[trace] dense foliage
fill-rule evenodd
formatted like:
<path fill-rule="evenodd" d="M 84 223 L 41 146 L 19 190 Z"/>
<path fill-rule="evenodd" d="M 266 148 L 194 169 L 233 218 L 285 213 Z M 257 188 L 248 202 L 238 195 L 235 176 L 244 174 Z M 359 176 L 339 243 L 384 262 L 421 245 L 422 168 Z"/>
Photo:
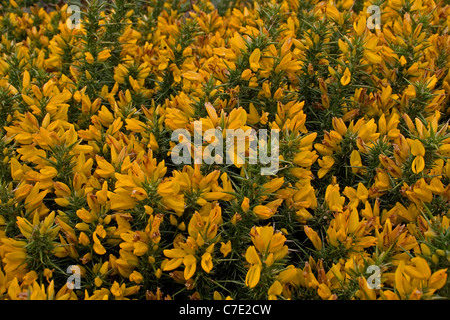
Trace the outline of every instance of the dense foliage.
<path fill-rule="evenodd" d="M 450 137 L 448 128 L 450 81 L 450 2 L 443 0 L 318 1 L 314 0 L 243 1 L 127 0 L 74 2 L 11 0 L 0 3 L 0 299 L 437 299 L 450 297 L 448 270 L 450 262 Z M 203 129 L 279 130 L 279 168 L 275 175 L 261 175 L 262 163 L 252 163 L 247 148 L 241 165 L 236 160 L 237 149 L 228 149 L 234 163 L 175 164 L 170 155 L 177 142 L 171 139 L 173 131 L 184 128 L 194 136 L 194 121 L 200 121 Z M 80 270 L 80 286 L 71 289 L 66 283 L 74 270 Z M 366 9 L 373 4 L 381 11 L 381 23 L 374 27 L 372 13 Z M 380 286 L 372 286 L 373 270 L 379 270 Z M 81 9 L 79 22 L 70 15 L 75 4 Z M 203 148 L 214 142 L 205 139 Z"/>

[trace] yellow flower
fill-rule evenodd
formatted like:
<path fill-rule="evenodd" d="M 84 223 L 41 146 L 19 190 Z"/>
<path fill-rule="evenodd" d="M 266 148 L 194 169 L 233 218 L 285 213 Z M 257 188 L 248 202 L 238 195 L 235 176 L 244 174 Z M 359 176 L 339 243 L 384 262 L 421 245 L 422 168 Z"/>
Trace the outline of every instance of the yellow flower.
<path fill-rule="evenodd" d="M 273 253 L 277 255 L 275 260 L 282 259 L 287 253 L 287 246 L 283 245 L 286 240 L 285 236 L 280 232 L 274 232 L 273 227 L 269 226 L 263 227 L 253 227 L 250 232 L 251 237 L 254 244 L 258 251 L 264 255 L 266 255 L 269 253 Z"/>
<path fill-rule="evenodd" d="M 340 197 L 339 186 L 337 185 L 328 185 L 328 186 L 325 193 L 325 199 L 327 203 L 329 208 L 333 211 L 342 211 L 344 202 L 345 202 L 345 198 L 341 196 Z"/>
<path fill-rule="evenodd" d="M 324 300 L 326 300 L 330 298 L 331 294 L 331 292 L 329 288 L 326 284 L 322 283 L 323 284 L 320 284 L 317 291 L 319 296 Z"/>
<path fill-rule="evenodd" d="M 102 62 L 106 61 L 110 56 L 111 58 L 111 52 L 110 54 L 111 50 L 110 49 L 106 49 L 99 52 L 97 59 L 97 61 Z"/>
<path fill-rule="evenodd" d="M 197 73 L 193 71 L 188 71 L 184 73 L 183 72 L 182 76 L 187 79 L 191 81 L 203 82 L 204 80 L 203 76 L 198 73 Z"/>
<path fill-rule="evenodd" d="M 244 199 L 241 204 L 241 209 L 245 212 L 249 210 L 249 198 L 245 197 L 244 198 Z"/>
<path fill-rule="evenodd" d="M 364 277 L 358 277 L 358 281 L 360 290 L 362 291 L 363 295 L 361 298 L 363 300 L 376 300 L 376 294 L 373 288 L 369 288 L 367 281 Z"/>
<path fill-rule="evenodd" d="M 271 181 L 266 183 L 262 186 L 266 193 L 273 193 L 279 189 L 283 184 L 284 182 L 284 178 L 282 177 L 278 178 L 276 178 L 271 180 Z"/>
<path fill-rule="evenodd" d="M 447 280 L 447 269 L 442 269 L 433 273 L 429 279 L 428 283 L 428 287 L 431 289 L 438 290 L 442 288 L 445 284 Z"/>
<path fill-rule="evenodd" d="M 333 166 L 335 162 L 332 156 L 324 156 L 323 158 L 318 160 L 318 163 L 321 168 L 319 169 L 318 174 L 318 178 L 320 179 L 328 173 L 328 172 Z"/>
<path fill-rule="evenodd" d="M 344 86 L 348 85 L 350 83 L 351 79 L 351 74 L 347 66 L 346 68 L 343 75 L 340 80 L 340 83 Z"/>
<path fill-rule="evenodd" d="M 258 218 L 263 219 L 267 219 L 271 218 L 274 214 L 275 212 L 268 207 L 263 205 L 257 205 L 253 210 L 253 211 Z"/>
<path fill-rule="evenodd" d="M 220 251 L 223 255 L 225 257 L 230 253 L 232 248 L 231 247 L 231 242 L 229 239 L 226 243 L 222 242 L 221 241 L 221 246 Z"/>
<path fill-rule="evenodd" d="M 191 278 L 194 274 L 196 270 L 196 265 L 197 259 L 192 255 L 188 255 L 184 257 L 182 261 L 185 266 L 184 273 L 184 278 L 187 280 Z"/>
<path fill-rule="evenodd" d="M 251 266 L 249 270 L 246 275 L 245 282 L 246 286 L 253 288 L 257 285 L 260 279 L 261 271 L 262 266 L 260 264 L 256 264 L 252 266 Z"/>
<path fill-rule="evenodd" d="M 338 45 L 341 51 L 345 54 L 349 53 L 348 52 L 348 43 L 342 40 L 343 39 L 338 39 Z"/>
<path fill-rule="evenodd" d="M 38 277 L 37 273 L 33 270 L 32 270 L 25 275 L 23 279 L 23 284 L 29 285 L 33 283 L 34 281 L 38 279 Z"/>
<path fill-rule="evenodd" d="M 94 63 L 94 59 L 92 54 L 89 52 L 85 52 L 85 57 L 86 61 L 90 64 Z"/>
<path fill-rule="evenodd" d="M 99 176 L 104 178 L 108 178 L 113 176 L 115 172 L 115 169 L 113 165 L 112 165 L 103 158 L 99 156 L 96 156 L 96 160 L 98 165 L 96 172 Z"/>
<path fill-rule="evenodd" d="M 114 282 L 110 289 L 112 294 L 117 297 L 121 297 L 122 296 L 124 292 L 125 284 L 122 284 L 121 286 L 116 282 L 118 281 L 114 281 Z"/>
<path fill-rule="evenodd" d="M 326 9 L 326 15 L 331 18 L 335 21 L 339 21 L 341 14 L 338 9 L 334 5 L 330 4 L 327 4 Z"/>
<path fill-rule="evenodd" d="M 249 58 L 250 68 L 253 72 L 257 72 L 260 67 L 259 60 L 260 62 L 261 52 L 259 48 L 256 48 L 252 53 Z"/>
<path fill-rule="evenodd" d="M 101 243 L 100 239 L 98 237 L 104 238 L 106 235 L 106 234 L 102 226 L 98 226 L 96 230 L 95 232 L 94 230 L 93 237 L 94 243 L 93 248 L 96 253 L 100 255 L 102 255 L 106 253 L 106 250 Z"/>
<path fill-rule="evenodd" d="M 366 59 L 370 62 L 374 64 L 377 64 L 382 62 L 382 57 L 377 54 L 368 50 L 364 50 L 364 52 L 363 54 L 365 58 Z"/>
<path fill-rule="evenodd" d="M 410 276 L 410 277 L 423 280 L 427 280 L 431 275 L 431 271 L 425 259 L 420 257 L 416 257 L 411 259 L 411 262 L 415 265 L 413 266 L 405 266 L 404 268 L 404 272 Z"/>
<path fill-rule="evenodd" d="M 201 265 L 204 271 L 208 273 L 210 272 L 213 267 L 212 257 L 210 253 L 209 252 L 205 252 L 202 256 Z"/>
<path fill-rule="evenodd" d="M 355 22 L 354 20 L 353 27 L 355 31 L 358 36 L 362 36 L 366 28 L 366 26 L 367 20 L 365 15 L 363 14 L 359 16 Z"/>
<path fill-rule="evenodd" d="M 410 143 L 411 153 L 415 157 L 412 164 L 412 168 L 413 172 L 417 174 L 423 171 L 425 167 L 425 162 L 424 158 L 425 154 L 425 150 L 423 145 L 419 140 L 415 139 Z"/>
<path fill-rule="evenodd" d="M 268 291 L 269 300 L 275 300 L 277 295 L 281 295 L 283 288 L 281 284 L 277 279 L 271 286 Z"/>
<path fill-rule="evenodd" d="M 138 10 L 126 10 L 120 18 L 114 10 L 104 10 L 89 23 L 67 24 L 69 4 L 50 10 L 26 5 L 33 1 L 1 1 L 4 8 L 0 22 L 9 32 L 0 36 L 0 165 L 0 299 L 25 300 L 191 299 L 215 298 L 320 299 L 400 300 L 439 299 L 448 294 L 448 270 L 440 267 L 450 259 L 443 241 L 450 225 L 447 204 L 450 193 L 450 142 L 448 125 L 450 81 L 448 58 L 448 8 L 443 1 L 410 1 L 406 12 L 402 0 L 384 1 L 382 14 L 384 28 L 371 30 L 370 0 L 355 14 L 354 1 L 309 1 L 307 9 L 301 1 L 237 2 L 221 13 L 210 2 L 194 1 L 186 14 L 170 9 L 170 1 L 158 1 L 166 10 L 156 10 L 144 1 Z M 259 153 L 276 146 L 276 141 L 262 139 L 263 130 L 276 130 L 279 134 L 278 171 L 268 177 L 260 174 Z M 69 289 L 61 279 L 68 262 L 79 265 L 82 291 Z M 220 146 L 231 129 L 257 133 L 242 147 Z M 366 271 L 370 265 L 380 265 L 382 288 L 371 288 Z M 180 148 L 189 161 L 176 164 L 173 157 Z M 137 294 L 147 280 L 153 281 L 156 289 Z M 298 249 L 296 236 L 302 233 L 309 239 Z M 225 283 L 233 283 L 232 297 L 224 295 Z M 432 17 L 432 23 L 415 23 L 420 16 Z M 325 32 L 320 32 L 321 18 L 330 25 Z M 223 150 L 233 161 L 223 164 Z M 88 5 L 85 14 L 92 17 L 94 7 Z M 272 19 L 275 10 L 283 19 Z M 306 11 L 308 24 L 301 20 Z M 117 29 L 120 34 L 106 34 Z"/>
<path fill-rule="evenodd" d="M 399 60 L 399 61 L 402 67 L 403 66 L 407 63 L 407 62 L 404 56 L 402 55 Z"/>
<path fill-rule="evenodd" d="M 81 232 L 78 239 L 78 242 L 82 245 L 86 246 L 90 244 L 90 240 L 88 236 L 83 232 Z"/>
<path fill-rule="evenodd" d="M 411 150 L 411 154 L 415 156 L 424 156 L 425 154 L 425 150 L 423 145 L 417 138 L 410 143 Z"/>
<path fill-rule="evenodd" d="M 254 246 L 250 246 L 247 250 L 245 256 L 247 261 L 252 264 L 261 264 L 261 261 L 259 257 L 255 247 Z"/>
<path fill-rule="evenodd" d="M 304 226 L 304 230 L 309 239 L 311 240 L 314 246 L 317 250 L 321 250 L 322 248 L 322 242 L 319 236 L 318 235 L 314 230 L 307 226 Z"/>
<path fill-rule="evenodd" d="M 136 283 L 136 284 L 140 284 L 142 282 L 143 278 L 142 274 L 136 271 L 133 271 L 131 275 L 129 276 L 129 280 Z"/>
<path fill-rule="evenodd" d="M 252 70 L 248 69 L 246 69 L 242 72 L 241 76 L 242 80 L 248 80 L 246 81 L 250 80 L 250 79 L 253 75 Z"/>
<path fill-rule="evenodd" d="M 350 166 L 352 167 L 352 171 L 353 173 L 357 173 L 361 170 L 362 164 L 360 153 L 356 150 L 353 150 L 350 156 Z"/>
<path fill-rule="evenodd" d="M 405 96 L 410 97 L 408 98 L 412 98 L 416 96 L 416 91 L 413 85 L 410 84 L 404 91 Z"/>

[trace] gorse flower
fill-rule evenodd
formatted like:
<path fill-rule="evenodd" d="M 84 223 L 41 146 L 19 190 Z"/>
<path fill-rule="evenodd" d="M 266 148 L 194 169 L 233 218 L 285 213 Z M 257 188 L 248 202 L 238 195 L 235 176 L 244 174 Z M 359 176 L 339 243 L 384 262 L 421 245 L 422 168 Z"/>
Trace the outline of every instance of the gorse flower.
<path fill-rule="evenodd" d="M 274 0 L 260 1 L 91 1 L 80 4 L 79 22 L 66 3 L 42 7 L 23 0 L 2 2 L 0 58 L 0 299 L 14 300 L 199 299 L 315 299 L 408 300 L 449 298 L 450 151 L 449 118 L 450 69 L 449 3 L 441 0 L 365 2 L 361 1 Z M 376 4 L 382 17 L 371 16 L 371 6 Z M 77 276 L 76 286 L 67 286 L 67 280 Z"/>

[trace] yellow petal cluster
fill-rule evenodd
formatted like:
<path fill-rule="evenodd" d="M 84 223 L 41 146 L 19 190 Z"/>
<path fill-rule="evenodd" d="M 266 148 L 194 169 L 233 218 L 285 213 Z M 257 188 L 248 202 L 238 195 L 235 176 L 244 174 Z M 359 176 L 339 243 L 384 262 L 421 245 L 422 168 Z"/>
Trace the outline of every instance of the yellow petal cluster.
<path fill-rule="evenodd" d="M 407 300 L 450 299 L 450 184 L 450 135 L 448 125 L 450 114 L 450 5 L 445 0 L 379 1 L 380 17 L 370 15 L 370 1 L 269 0 L 261 1 L 168 1 L 94 0 L 80 3 L 81 19 L 71 16 L 69 5 L 63 2 L 43 7 L 26 0 L 2 1 L 0 28 L 0 300 L 240 299 Z M 257 133 L 240 137 L 230 146 L 228 132 Z M 184 162 L 175 162 L 173 156 L 182 148 Z"/>

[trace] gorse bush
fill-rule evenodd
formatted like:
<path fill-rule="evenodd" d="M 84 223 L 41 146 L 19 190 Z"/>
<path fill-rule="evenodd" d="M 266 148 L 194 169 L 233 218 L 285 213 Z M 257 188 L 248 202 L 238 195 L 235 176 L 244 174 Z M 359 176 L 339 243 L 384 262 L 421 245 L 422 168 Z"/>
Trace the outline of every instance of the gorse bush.
<path fill-rule="evenodd" d="M 0 3 L 0 284 L 0 299 L 372 299 L 449 299 L 448 270 L 450 262 L 450 135 L 448 130 L 450 81 L 450 5 L 445 0 L 331 1 L 164 1 L 96 0 L 75 2 L 12 0 Z M 194 135 L 215 128 L 224 139 L 226 130 L 278 131 L 279 139 L 255 139 L 258 146 L 269 152 L 277 146 L 278 166 L 276 174 L 261 174 L 267 163 L 253 162 L 250 141 L 224 150 L 232 162 L 173 163 L 172 153 L 180 141 L 173 139 L 174 131 L 183 129 L 193 138 L 186 143 L 194 159 Z M 375 5 L 380 10 L 380 23 L 374 27 L 369 7 Z M 218 141 L 206 138 L 201 141 L 200 152 Z M 80 283 L 68 282 L 76 275 Z"/>

